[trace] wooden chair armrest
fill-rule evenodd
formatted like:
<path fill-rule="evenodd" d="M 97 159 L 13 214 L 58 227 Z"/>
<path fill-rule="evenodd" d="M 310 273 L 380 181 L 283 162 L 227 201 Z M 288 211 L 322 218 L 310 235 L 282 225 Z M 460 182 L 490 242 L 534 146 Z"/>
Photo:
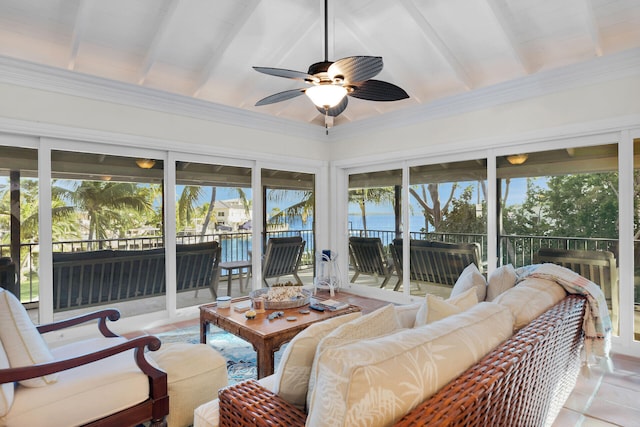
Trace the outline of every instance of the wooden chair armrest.
<path fill-rule="evenodd" d="M 256 380 L 247 380 L 222 389 L 218 393 L 220 412 L 220 426 L 241 426 L 272 427 L 277 426 L 286 427 L 305 426 L 306 415 L 300 410 L 293 406 L 277 395 L 263 387 Z"/>
<path fill-rule="evenodd" d="M 154 379 L 166 376 L 166 373 L 156 368 L 148 362 L 144 355 L 145 346 L 152 351 L 158 350 L 161 344 L 160 340 L 154 336 L 142 336 L 127 341 L 95 352 L 85 354 L 68 359 L 28 366 L 5 369 L 0 369 L 0 384 L 19 381 L 47 375 L 66 370 L 107 358 L 131 349 L 135 349 L 134 354 L 135 361 L 143 373 Z M 166 395 L 166 380 L 164 386 Z"/>
<path fill-rule="evenodd" d="M 110 330 L 107 325 L 107 319 L 114 321 L 118 320 L 120 317 L 120 312 L 116 309 L 105 309 L 80 315 L 67 319 L 47 324 L 39 325 L 38 324 L 37 329 L 41 334 L 58 330 L 74 326 L 91 321 L 91 320 L 98 319 L 98 328 L 104 337 L 115 337 L 119 336 Z"/>

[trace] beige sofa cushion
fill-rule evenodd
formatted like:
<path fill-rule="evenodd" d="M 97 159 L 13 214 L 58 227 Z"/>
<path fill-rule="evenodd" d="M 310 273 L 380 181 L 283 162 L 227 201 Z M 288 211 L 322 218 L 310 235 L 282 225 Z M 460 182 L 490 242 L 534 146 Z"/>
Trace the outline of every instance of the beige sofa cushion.
<path fill-rule="evenodd" d="M 412 304 L 400 305 L 393 306 L 396 313 L 396 318 L 398 322 L 398 328 L 412 328 L 415 326 L 415 322 L 417 313 L 422 305 L 420 302 Z"/>
<path fill-rule="evenodd" d="M 516 272 L 512 264 L 508 264 L 498 268 L 491 273 L 488 280 L 486 301 L 494 301 L 499 295 L 515 286 L 516 281 L 517 279 Z"/>
<path fill-rule="evenodd" d="M 511 289 L 499 295 L 493 302 L 508 307 L 512 312 L 514 319 L 513 327 L 515 331 L 519 330 L 541 314 L 560 301 L 566 296 L 566 291 L 561 286 L 554 282 L 549 280 L 537 278 L 527 278 Z"/>
<path fill-rule="evenodd" d="M 156 362 L 158 367 L 167 373 L 169 401 L 169 414 L 167 418 L 168 425 L 172 427 L 187 427 L 192 426 L 195 408 L 217 397 L 218 390 L 228 384 L 228 377 L 226 359 L 210 346 L 206 344 L 176 343 L 164 343 L 158 351 L 146 353 Z"/>
<path fill-rule="evenodd" d="M 309 406 L 315 383 L 318 373 L 317 361 L 320 354 L 327 349 L 360 340 L 389 334 L 399 329 L 393 304 L 389 304 L 385 306 L 342 325 L 329 334 L 319 342 L 314 359 L 311 372 L 309 379 L 309 385 L 307 395 L 307 406 Z"/>
<path fill-rule="evenodd" d="M 133 349 L 126 352 L 86 365 L 60 372 L 58 381 L 45 387 L 28 388 L 20 386 L 16 389 L 14 403 L 9 413 L 1 419 L 2 425 L 17 426 L 32 426 L 65 427 L 84 424 L 109 415 L 148 399 L 149 389 L 148 378 L 138 369 L 133 356 Z M 52 354 L 56 360 L 66 359 L 125 342 L 126 338 L 95 338 L 81 341 L 53 349 Z"/>
<path fill-rule="evenodd" d="M 14 383 L 5 383 L 0 386 L 0 417 L 6 415 L 9 411 L 13 403 L 14 397 Z M 0 342 L 0 369 L 6 369 L 10 367 L 9 362 L 3 347 Z"/>
<path fill-rule="evenodd" d="M 456 296 L 472 288 L 476 290 L 478 301 L 484 301 L 486 297 L 487 287 L 487 282 L 485 278 L 474 263 L 472 263 L 465 268 L 457 280 L 451 292 L 450 297 Z"/>
<path fill-rule="evenodd" d="M 0 288 L 0 340 L 4 348 L 11 367 L 19 367 L 51 362 L 54 358 L 44 340 L 29 317 L 26 310 L 14 294 Z M 58 377 L 58 373 L 21 381 L 21 385 L 29 387 L 41 387 L 55 382 Z"/>
<path fill-rule="evenodd" d="M 429 325 L 403 330 L 381 337 L 353 342 L 345 345 L 329 348 L 319 354 L 317 383 L 312 395 L 307 424 L 316 427 L 389 426 L 475 363 L 511 335 L 512 315 L 508 309 L 496 304 L 483 302 L 463 312 Z"/>
<path fill-rule="evenodd" d="M 425 295 L 425 302 L 421 304 L 420 308 L 416 314 L 415 323 L 416 327 L 425 325 L 440 320 L 444 318 L 461 312 L 470 308 L 478 303 L 476 288 L 469 288 L 464 292 L 448 299 L 444 300 L 437 296 L 430 294 Z"/>
<path fill-rule="evenodd" d="M 362 316 L 360 312 L 355 312 L 329 319 L 311 325 L 294 337 L 284 350 L 277 370 L 275 374 L 275 387 L 274 392 L 290 403 L 300 408 L 304 408 L 309 382 L 310 373 L 318 344 L 322 339 L 341 325 Z"/>

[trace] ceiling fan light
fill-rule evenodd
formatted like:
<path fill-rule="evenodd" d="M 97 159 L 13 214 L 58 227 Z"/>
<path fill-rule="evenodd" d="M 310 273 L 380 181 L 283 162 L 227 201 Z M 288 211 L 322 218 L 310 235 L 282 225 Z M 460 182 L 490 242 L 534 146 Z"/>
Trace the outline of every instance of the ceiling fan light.
<path fill-rule="evenodd" d="M 516 155 L 511 155 L 506 157 L 507 160 L 510 164 L 515 165 L 520 165 L 524 163 L 525 163 L 528 158 L 528 154 L 518 154 Z"/>
<path fill-rule="evenodd" d="M 318 108 L 330 108 L 338 105 L 347 94 L 347 90 L 343 86 L 331 84 L 321 84 L 310 87 L 304 92 Z"/>

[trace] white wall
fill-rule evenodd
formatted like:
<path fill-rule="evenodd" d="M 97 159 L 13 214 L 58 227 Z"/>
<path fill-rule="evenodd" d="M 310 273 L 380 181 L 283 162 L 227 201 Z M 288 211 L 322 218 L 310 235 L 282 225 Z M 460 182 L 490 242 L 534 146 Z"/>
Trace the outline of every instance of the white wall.
<path fill-rule="evenodd" d="M 547 135 L 559 138 L 568 132 L 588 132 L 595 122 L 616 120 L 634 115 L 640 117 L 640 74 L 634 76 L 572 89 L 479 110 L 426 121 L 417 124 L 396 128 L 390 122 L 391 128 L 363 134 L 343 140 L 334 141 L 331 145 L 331 158 L 342 164 L 360 164 L 365 157 L 369 163 L 378 157 L 382 160 L 413 158 L 419 151 L 428 154 L 452 152 L 469 148 L 476 150 L 509 143 L 517 143 L 530 137 L 540 138 Z"/>
<path fill-rule="evenodd" d="M 237 155 L 241 157 L 261 157 L 256 153 L 264 153 L 275 158 L 289 159 L 298 157 L 303 159 L 322 160 L 328 158 L 329 152 L 317 141 L 278 133 L 231 125 L 218 121 L 201 119 L 97 100 L 8 84 L 0 84 L 0 117 L 40 123 L 145 137 L 154 140 L 153 148 L 177 149 L 214 154 Z M 7 130 L 0 126 L 0 132 Z"/>

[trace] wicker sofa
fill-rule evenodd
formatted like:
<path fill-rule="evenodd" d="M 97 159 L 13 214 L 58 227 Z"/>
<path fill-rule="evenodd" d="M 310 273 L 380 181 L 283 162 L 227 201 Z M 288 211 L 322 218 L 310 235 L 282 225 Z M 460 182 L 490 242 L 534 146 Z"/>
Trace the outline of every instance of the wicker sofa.
<path fill-rule="evenodd" d="M 545 285 L 538 281 L 529 286 L 519 285 L 499 295 L 492 293 L 492 302 L 483 302 L 463 312 L 420 327 L 402 328 L 391 334 L 322 351 L 323 356 L 313 362 L 318 374 L 311 400 L 297 405 L 278 385 L 278 374 L 283 370 L 282 363 L 274 376 L 257 381 L 250 380 L 220 390 L 219 399 L 197 408 L 194 427 L 227 426 L 365 425 L 378 426 L 458 425 L 462 426 L 511 425 L 541 426 L 551 424 L 574 387 L 581 365 L 580 354 L 584 339 L 582 330 L 586 301 L 584 296 L 569 295 L 557 284 L 546 295 Z M 487 336 L 478 336 L 476 314 L 488 311 L 502 320 L 486 325 L 497 330 L 506 318 L 513 322 L 513 330 L 503 339 L 499 331 L 488 351 L 480 350 L 472 356 L 478 359 L 470 363 L 468 347 L 457 344 L 459 337 L 448 343 L 435 341 L 426 343 L 427 351 L 416 357 L 417 353 L 407 358 L 393 349 L 393 341 L 404 347 L 422 331 L 428 336 L 447 336 L 450 332 L 467 334 L 487 344 Z M 395 390 L 385 397 L 396 406 L 396 412 L 390 416 L 376 413 L 382 411 L 384 390 L 373 393 L 375 381 L 406 385 L 408 376 L 396 372 L 398 366 L 414 359 L 420 363 L 406 370 L 416 372 L 415 396 Z M 352 364 L 368 353 L 361 350 L 372 343 L 369 353 L 388 353 L 389 364 L 372 364 L 366 361 L 348 372 L 344 370 L 344 359 L 357 359 Z M 429 375 L 439 378 L 428 386 L 434 389 L 425 399 L 418 397 Z M 340 387 L 340 377 L 347 375 L 345 393 L 337 400 L 332 389 Z M 408 411 L 399 413 L 394 399 L 409 401 Z M 319 406 L 314 396 L 326 394 L 334 401 Z M 334 408 L 352 404 L 350 418 Z M 443 356 L 440 349 L 453 346 L 454 355 Z M 450 367 L 457 364 L 464 367 L 453 375 Z M 327 387 L 326 378 L 337 381 Z M 371 407 L 354 409 L 358 404 Z M 531 302 L 532 296 L 543 303 Z M 321 362 L 323 357 L 328 358 L 328 363 Z M 504 310 L 511 312 L 505 318 Z M 431 366 L 423 370 L 422 364 Z"/>

